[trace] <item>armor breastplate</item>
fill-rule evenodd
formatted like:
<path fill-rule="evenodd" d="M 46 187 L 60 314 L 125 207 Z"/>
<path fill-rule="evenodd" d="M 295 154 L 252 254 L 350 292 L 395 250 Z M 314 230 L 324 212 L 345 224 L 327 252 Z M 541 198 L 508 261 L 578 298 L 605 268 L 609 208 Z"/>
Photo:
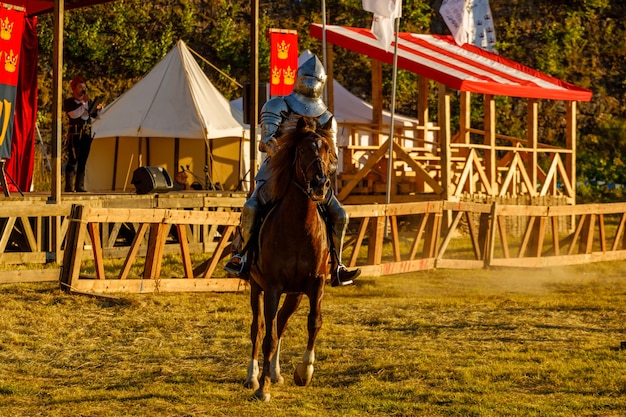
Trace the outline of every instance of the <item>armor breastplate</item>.
<path fill-rule="evenodd" d="M 294 92 L 284 97 L 284 99 L 292 110 L 296 113 L 303 116 L 317 117 L 323 114 L 328 108 L 321 98 L 310 98 Z"/>

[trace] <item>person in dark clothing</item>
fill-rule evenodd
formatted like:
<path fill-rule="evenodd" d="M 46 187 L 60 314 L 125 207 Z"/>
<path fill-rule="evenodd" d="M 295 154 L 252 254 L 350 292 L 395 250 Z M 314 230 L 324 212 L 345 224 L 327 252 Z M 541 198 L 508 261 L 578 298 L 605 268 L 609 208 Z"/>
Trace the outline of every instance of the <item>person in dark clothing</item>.
<path fill-rule="evenodd" d="M 65 192 L 87 192 L 84 185 L 85 177 L 85 169 L 91 146 L 92 139 L 91 132 L 91 122 L 102 108 L 102 104 L 96 102 L 90 99 L 87 93 L 86 84 L 79 75 L 71 81 L 72 97 L 65 99 L 63 103 L 63 110 L 68 115 L 69 121 L 69 128 L 66 140 L 66 148 L 68 159 L 65 171 Z"/>

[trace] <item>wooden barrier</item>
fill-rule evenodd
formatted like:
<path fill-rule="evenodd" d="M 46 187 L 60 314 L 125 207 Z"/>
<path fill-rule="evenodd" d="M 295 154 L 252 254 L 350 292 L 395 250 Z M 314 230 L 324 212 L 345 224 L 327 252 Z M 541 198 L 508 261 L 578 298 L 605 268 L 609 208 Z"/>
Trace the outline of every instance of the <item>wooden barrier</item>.
<path fill-rule="evenodd" d="M 190 291 L 236 291 L 246 284 L 238 278 L 211 278 L 219 261 L 224 255 L 236 227 L 239 223 L 240 214 L 235 212 L 201 211 L 162 209 L 106 209 L 75 205 L 72 209 L 60 277 L 61 286 L 68 291 L 95 292 L 123 292 Z M 106 277 L 102 247 L 102 239 L 99 232 L 101 224 L 127 222 L 139 225 L 132 243 L 127 252 L 121 271 L 116 277 Z M 210 259 L 194 268 L 191 261 L 187 228 L 191 225 L 207 225 L 223 227 L 219 233 L 215 230 L 217 243 Z M 161 278 L 161 264 L 167 237 L 172 226 L 176 233 L 185 276 L 181 278 Z M 130 269 L 137 256 L 138 250 L 148 230 L 149 232 L 142 279 L 127 279 Z M 81 276 L 81 264 L 88 237 L 91 244 L 96 276 L 92 277 Z"/>
<path fill-rule="evenodd" d="M 0 240 L 0 259 L 14 261 L 46 258 L 51 247 L 52 232 L 45 228 L 56 223 L 64 255 L 61 270 L 3 271 L 0 282 L 24 282 L 52 280 L 55 272 L 64 288 L 87 292 L 219 291 L 236 291 L 246 284 L 235 278 L 222 278 L 220 263 L 228 253 L 228 249 L 239 220 L 239 212 L 230 204 L 196 210 L 174 208 L 110 208 L 76 204 L 69 209 L 55 205 L 33 204 L 29 207 L 8 204 L 0 209 L 3 228 Z M 626 259 L 626 203 L 577 205 L 573 206 L 528 206 L 441 201 L 400 204 L 347 205 L 350 223 L 343 261 L 350 266 L 362 268 L 364 276 L 378 276 L 436 268 L 543 267 Z M 161 277 L 161 262 L 165 253 L 180 254 L 183 278 Z M 113 272 L 104 265 L 107 258 L 119 258 L 124 260 L 121 270 Z M 91 277 L 82 272 L 83 261 L 93 259 L 95 271 Z M 132 265 L 144 266 L 140 279 L 128 277 Z M 208 255 L 200 265 L 192 265 L 192 253 Z M 522 226 L 520 234 L 511 233 L 510 223 Z M 20 245 L 19 252 L 4 251 L 11 245 Z M 119 235 L 124 228 L 126 235 L 122 240 Z"/>

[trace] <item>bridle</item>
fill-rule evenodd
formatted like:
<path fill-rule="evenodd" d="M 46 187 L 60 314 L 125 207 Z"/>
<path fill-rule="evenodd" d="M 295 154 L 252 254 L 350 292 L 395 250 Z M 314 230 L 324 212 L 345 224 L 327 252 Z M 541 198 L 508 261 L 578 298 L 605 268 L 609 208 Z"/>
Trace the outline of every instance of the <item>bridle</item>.
<path fill-rule="evenodd" d="M 294 164 L 296 164 L 303 182 L 307 185 L 305 187 L 298 181 L 292 178 L 292 181 L 309 199 L 316 200 L 314 193 L 314 189 L 311 184 L 312 180 L 307 175 L 312 168 L 316 169 L 316 175 L 322 174 L 323 176 L 318 180 L 318 184 L 324 183 L 320 186 L 328 187 L 330 181 L 327 176 L 328 165 L 319 154 L 321 148 L 320 143 L 323 139 L 312 140 L 306 139 L 307 141 L 312 142 L 315 147 L 316 157 L 310 160 L 307 165 L 303 169 L 302 157 L 304 154 L 302 147 L 297 147 L 294 158 Z"/>

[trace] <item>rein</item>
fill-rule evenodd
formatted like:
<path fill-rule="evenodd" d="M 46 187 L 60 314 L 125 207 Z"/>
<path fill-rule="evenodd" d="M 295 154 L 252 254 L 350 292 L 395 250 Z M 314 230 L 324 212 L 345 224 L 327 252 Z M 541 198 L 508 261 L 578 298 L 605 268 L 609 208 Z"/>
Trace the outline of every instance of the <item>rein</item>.
<path fill-rule="evenodd" d="M 313 164 L 318 163 L 321 171 L 324 172 L 324 164 L 322 158 L 318 156 L 314 159 L 303 170 L 300 160 L 301 151 L 298 149 L 295 153 L 294 160 L 292 166 L 297 164 L 303 179 L 306 183 L 306 188 L 301 184 L 293 178 L 293 171 L 292 174 L 291 182 L 297 186 L 307 197 L 307 198 L 311 199 L 312 189 L 310 182 L 307 178 L 306 174 Z"/>

